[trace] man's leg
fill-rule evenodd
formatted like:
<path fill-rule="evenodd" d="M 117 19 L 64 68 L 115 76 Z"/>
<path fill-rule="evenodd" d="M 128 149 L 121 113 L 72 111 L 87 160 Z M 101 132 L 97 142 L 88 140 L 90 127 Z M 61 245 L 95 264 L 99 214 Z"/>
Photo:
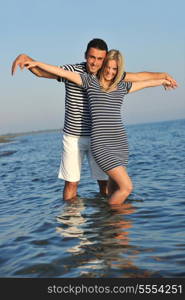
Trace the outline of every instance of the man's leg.
<path fill-rule="evenodd" d="M 106 180 L 97 180 L 99 186 L 99 190 L 101 195 L 104 196 L 108 195 L 108 181 Z"/>
<path fill-rule="evenodd" d="M 77 193 L 78 183 L 80 182 L 73 182 L 65 181 L 63 193 L 63 198 L 64 200 L 68 200 L 73 199 L 77 197 Z"/>
<path fill-rule="evenodd" d="M 110 197 L 118 188 L 118 186 L 114 180 L 113 181 L 111 177 L 109 177 L 108 184 L 108 197 Z"/>
<path fill-rule="evenodd" d="M 77 195 L 77 191 L 79 180 L 80 180 L 81 166 L 82 160 L 83 162 L 84 153 L 81 148 L 81 142 L 80 137 L 75 137 L 64 134 L 62 144 L 63 142 L 63 147 L 61 161 L 58 177 L 59 178 L 65 180 L 64 188 L 63 193 L 64 200 L 69 200 L 75 198 Z"/>

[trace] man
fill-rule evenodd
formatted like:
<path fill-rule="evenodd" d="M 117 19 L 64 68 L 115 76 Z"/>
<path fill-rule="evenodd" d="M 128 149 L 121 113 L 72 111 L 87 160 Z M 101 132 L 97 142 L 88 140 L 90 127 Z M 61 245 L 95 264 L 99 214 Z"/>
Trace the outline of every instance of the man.
<path fill-rule="evenodd" d="M 106 195 L 107 191 L 107 175 L 100 169 L 91 155 L 89 142 L 91 123 L 88 108 L 88 101 L 86 92 L 80 87 L 66 80 L 59 78 L 56 76 L 42 70 L 37 67 L 34 67 L 30 70 L 35 76 L 53 79 L 64 82 L 66 91 L 65 104 L 65 114 L 63 134 L 63 149 L 58 178 L 65 180 L 63 195 L 64 199 L 67 200 L 77 197 L 77 190 L 80 179 L 81 168 L 84 157 L 87 156 L 89 163 L 92 177 L 98 181 L 100 192 L 102 195 Z M 86 52 L 85 53 L 85 57 L 86 61 L 82 63 L 73 65 L 66 65 L 62 66 L 64 69 L 80 73 L 87 72 L 96 75 L 101 68 L 108 49 L 106 42 L 101 39 L 93 39 L 88 43 Z M 136 81 L 152 79 L 160 79 L 164 78 L 169 80 L 175 88 L 176 82 L 171 76 L 166 73 L 142 72 L 138 73 L 124 73 L 123 77 L 125 81 Z M 18 65 L 22 70 L 25 61 L 32 61 L 34 60 L 25 54 L 21 54 L 14 60 L 12 67 L 12 76 L 15 72 Z"/>

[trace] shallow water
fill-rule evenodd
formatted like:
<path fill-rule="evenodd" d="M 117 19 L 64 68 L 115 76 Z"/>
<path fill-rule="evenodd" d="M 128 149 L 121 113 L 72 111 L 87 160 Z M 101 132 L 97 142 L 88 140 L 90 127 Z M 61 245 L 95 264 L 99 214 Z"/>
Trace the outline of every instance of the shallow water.
<path fill-rule="evenodd" d="M 0 277 L 61 277 L 65 278 L 80 277 L 121 277 L 125 278 L 140 277 L 185 277 L 185 151 L 185 120 L 176 121 L 128 126 L 130 153 L 128 171 L 134 183 L 134 191 L 120 210 L 111 210 L 105 198 L 99 196 L 97 185 L 90 177 L 87 162 L 85 162 L 79 187 L 79 196 L 77 201 L 65 202 L 62 199 L 63 182 L 57 178 L 61 149 L 61 135 L 57 132 L 43 133 L 17 137 L 12 143 L 0 144 L 0 164 L 1 168 L 0 177 L 0 197 L 1 201 L 0 212 L 1 221 L 0 258 Z"/>

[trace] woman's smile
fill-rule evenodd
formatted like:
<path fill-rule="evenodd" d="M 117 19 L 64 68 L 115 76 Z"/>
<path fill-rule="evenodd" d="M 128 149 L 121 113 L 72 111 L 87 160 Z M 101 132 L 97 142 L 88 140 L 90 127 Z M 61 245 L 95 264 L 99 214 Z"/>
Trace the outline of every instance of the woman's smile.
<path fill-rule="evenodd" d="M 106 81 L 112 81 L 115 77 L 117 74 L 118 69 L 117 62 L 114 60 L 109 60 L 107 63 L 106 67 L 105 67 L 103 76 Z"/>

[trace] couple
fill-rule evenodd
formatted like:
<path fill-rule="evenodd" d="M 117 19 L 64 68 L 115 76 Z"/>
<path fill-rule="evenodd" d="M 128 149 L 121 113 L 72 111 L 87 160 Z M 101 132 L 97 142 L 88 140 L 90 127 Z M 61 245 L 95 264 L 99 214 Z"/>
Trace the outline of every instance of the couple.
<path fill-rule="evenodd" d="M 136 73 L 126 73 L 124 69 L 124 59 L 120 52 L 116 50 L 108 50 L 107 44 L 102 39 L 93 39 L 88 43 L 85 55 L 86 62 L 74 65 L 66 65 L 62 67 L 58 67 L 35 61 L 31 58 L 24 54 L 19 55 L 12 64 L 12 74 L 14 74 L 18 65 L 22 69 L 25 67 L 36 75 L 40 77 L 56 79 L 65 83 L 66 89 L 65 116 L 63 140 L 63 150 L 59 175 L 60 178 L 65 180 L 64 193 L 64 199 L 67 200 L 76 197 L 78 183 L 80 179 L 80 171 L 84 155 L 88 154 L 88 158 L 91 169 L 92 177 L 98 180 L 101 194 L 108 194 L 110 205 L 119 205 L 125 201 L 132 190 L 132 183 L 130 178 L 127 173 L 126 167 L 128 159 L 128 147 L 126 134 L 122 123 L 120 111 L 124 96 L 129 93 L 148 87 L 158 86 L 162 85 L 166 88 L 176 88 L 178 83 L 169 75 L 165 73 L 142 72 Z M 89 137 L 91 133 L 90 144 L 89 148 Z M 109 179 L 107 185 L 107 174 Z"/>

